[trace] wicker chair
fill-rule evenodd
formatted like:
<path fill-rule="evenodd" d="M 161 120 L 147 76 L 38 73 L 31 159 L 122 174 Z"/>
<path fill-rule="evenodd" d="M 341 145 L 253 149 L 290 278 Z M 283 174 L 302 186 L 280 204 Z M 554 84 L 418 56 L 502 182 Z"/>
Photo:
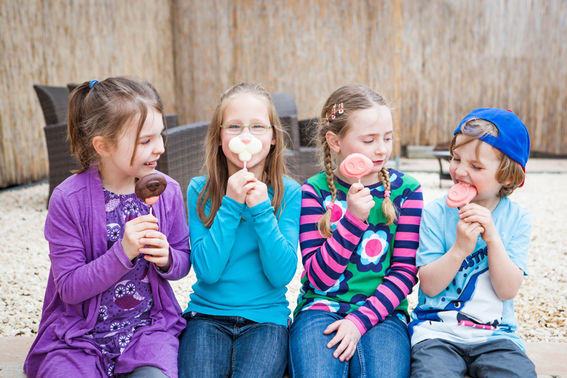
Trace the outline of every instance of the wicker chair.
<path fill-rule="evenodd" d="M 274 104 L 279 116 L 282 127 L 286 132 L 286 143 L 287 149 L 285 153 L 286 161 L 290 176 L 300 182 L 304 181 L 321 170 L 318 163 L 319 159 L 313 142 L 317 124 L 317 119 L 312 119 L 298 120 L 296 103 L 291 94 L 283 92 L 271 93 Z"/>
<path fill-rule="evenodd" d="M 71 171 L 80 168 L 80 165 L 70 151 L 70 144 L 67 138 L 67 122 L 60 122 L 55 124 L 49 124 L 44 127 L 44 131 L 47 145 L 49 168 L 49 188 L 48 201 L 55 187 L 72 174 Z"/>
<path fill-rule="evenodd" d="M 209 123 L 208 121 L 178 126 L 170 129 L 168 124 L 167 143 L 164 154 L 160 158 L 158 165 L 158 170 L 169 175 L 179 183 L 184 197 L 186 200 L 186 190 L 189 183 L 190 179 L 201 174 L 204 165 L 205 151 L 205 140 Z"/>
<path fill-rule="evenodd" d="M 68 97 L 69 93 L 66 87 L 32 85 L 38 97 L 43 113 L 46 125 L 56 124 L 62 122 L 66 122 L 68 109 Z"/>

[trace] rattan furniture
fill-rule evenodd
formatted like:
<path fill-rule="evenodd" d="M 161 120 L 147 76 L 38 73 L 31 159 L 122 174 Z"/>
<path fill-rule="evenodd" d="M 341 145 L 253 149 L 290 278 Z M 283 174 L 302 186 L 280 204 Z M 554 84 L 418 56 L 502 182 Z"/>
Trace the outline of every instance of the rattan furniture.
<path fill-rule="evenodd" d="M 68 104 L 68 97 L 69 93 L 66 87 L 32 85 L 38 97 L 44 117 L 46 125 L 56 124 L 62 122 L 66 122 L 67 118 Z"/>
<path fill-rule="evenodd" d="M 290 93 L 281 92 L 271 93 L 272 98 L 283 128 L 286 132 L 286 143 L 287 149 L 285 152 L 286 163 L 289 176 L 301 183 L 311 176 L 321 171 L 318 154 L 314 145 L 314 137 L 317 127 L 317 119 L 307 119 L 298 121 L 296 104 L 294 98 Z"/>
<path fill-rule="evenodd" d="M 164 154 L 163 153 L 158 162 L 158 170 L 169 175 L 179 183 L 184 197 L 186 200 L 186 192 L 190 179 L 198 175 L 205 174 L 203 169 L 205 158 L 205 140 L 209 123 L 209 121 L 177 126 L 173 128 L 168 127 L 167 136 L 167 142 Z"/>

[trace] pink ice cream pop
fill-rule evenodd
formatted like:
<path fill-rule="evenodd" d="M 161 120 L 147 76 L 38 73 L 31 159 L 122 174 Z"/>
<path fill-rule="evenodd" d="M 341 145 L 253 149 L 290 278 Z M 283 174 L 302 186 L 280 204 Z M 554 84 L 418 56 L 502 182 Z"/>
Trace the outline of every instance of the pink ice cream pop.
<path fill-rule="evenodd" d="M 469 184 L 463 183 L 457 183 L 451 187 L 448 193 L 446 201 L 447 205 L 454 208 L 458 207 L 462 207 L 466 205 L 477 195 L 477 191 L 475 187 Z"/>
<path fill-rule="evenodd" d="M 238 155 L 239 159 L 244 162 L 244 169 L 246 169 L 246 162 L 251 160 L 253 154 L 259 153 L 262 149 L 262 144 L 259 139 L 249 134 L 242 134 L 231 139 L 228 146 L 230 150 L 234 153 Z"/>
<path fill-rule="evenodd" d="M 150 214 L 152 214 L 152 205 L 156 203 L 159 199 L 159 195 L 166 189 L 167 183 L 165 179 L 161 174 L 155 173 L 151 173 L 141 178 L 136 181 L 135 190 L 136 195 L 143 201 L 150 206 Z"/>
<path fill-rule="evenodd" d="M 373 163 L 371 159 L 364 155 L 360 153 L 352 153 L 345 158 L 339 167 L 340 172 L 346 177 L 355 178 L 360 182 L 361 178 L 365 176 L 370 173 L 373 167 Z"/>

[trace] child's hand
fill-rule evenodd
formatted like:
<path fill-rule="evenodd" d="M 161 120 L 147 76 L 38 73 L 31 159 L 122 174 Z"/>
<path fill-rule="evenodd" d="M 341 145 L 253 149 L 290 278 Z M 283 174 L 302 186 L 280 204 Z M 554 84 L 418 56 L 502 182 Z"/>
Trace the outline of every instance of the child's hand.
<path fill-rule="evenodd" d="M 375 205 L 374 201 L 369 189 L 364 187 L 361 183 L 355 183 L 351 185 L 351 186 L 347 194 L 347 207 L 350 213 L 362 221 L 366 221 L 369 215 L 370 211 Z"/>
<path fill-rule="evenodd" d="M 454 246 L 460 257 L 463 259 L 473 252 L 479 235 L 484 231 L 483 227 L 479 223 L 475 222 L 471 223 L 465 221 L 461 219 L 457 222 L 456 239 Z"/>
<path fill-rule="evenodd" d="M 336 349 L 333 353 L 333 356 L 343 362 L 346 360 L 350 360 L 356 350 L 357 344 L 361 337 L 361 333 L 360 332 L 353 322 L 347 319 L 341 319 L 330 324 L 323 332 L 327 335 L 336 332 L 335 336 L 331 340 L 327 345 L 327 348 L 331 348 L 339 343 Z"/>
<path fill-rule="evenodd" d="M 499 240 L 500 236 L 499 236 L 493 220 L 491 211 L 485 207 L 474 203 L 470 203 L 459 210 L 459 214 L 460 218 L 466 222 L 471 223 L 477 222 L 482 226 L 483 230 L 481 233 L 484 241 L 488 244 L 492 241 Z"/>
<path fill-rule="evenodd" d="M 147 232 L 153 230 L 158 231 L 158 219 L 152 215 L 143 215 L 126 222 L 124 229 L 124 234 L 121 243 L 123 249 L 127 257 L 132 260 L 139 255 L 140 251 L 144 244 L 141 240 Z"/>
<path fill-rule="evenodd" d="M 156 265 L 162 269 L 162 271 L 168 271 L 170 266 L 169 255 L 169 244 L 166 236 L 159 231 L 149 230 L 145 234 L 140 240 L 143 245 L 143 247 L 139 249 L 139 252 L 144 254 L 144 259 Z"/>
<path fill-rule="evenodd" d="M 253 173 L 247 171 L 243 169 L 238 171 L 228 178 L 227 184 L 226 195 L 236 201 L 240 203 L 245 203 L 247 194 L 252 188 L 257 180 L 256 179 Z"/>
<path fill-rule="evenodd" d="M 258 180 L 254 182 L 252 188 L 248 192 L 245 199 L 246 203 L 248 207 L 252 207 L 264 201 L 269 199 L 267 187 L 265 183 Z"/>

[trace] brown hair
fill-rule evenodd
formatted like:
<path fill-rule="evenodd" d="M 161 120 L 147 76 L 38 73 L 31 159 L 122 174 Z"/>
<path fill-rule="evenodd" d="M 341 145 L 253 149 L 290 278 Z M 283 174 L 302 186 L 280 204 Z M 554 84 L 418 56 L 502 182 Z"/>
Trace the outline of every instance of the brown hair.
<path fill-rule="evenodd" d="M 483 119 L 471 119 L 463 125 L 460 132 L 454 135 L 450 145 L 450 152 L 453 157 L 454 150 L 473 141 L 477 141 L 476 152 L 476 156 L 478 160 L 480 147 L 482 140 L 478 139 L 486 135 L 491 135 L 497 137 L 499 132 L 497 126 L 491 122 Z M 497 155 L 500 159 L 500 163 L 496 173 L 496 179 L 502 186 L 497 195 L 502 198 L 508 196 L 525 181 L 525 173 L 521 165 L 497 149 L 493 147 L 497 153 Z M 461 143 L 456 144 L 456 137 L 461 134 L 466 137 Z M 505 183 L 511 181 L 507 184 Z"/>
<path fill-rule="evenodd" d="M 138 138 L 150 108 L 160 112 L 165 129 L 166 125 L 162 102 L 155 88 L 149 82 L 139 82 L 123 77 L 111 77 L 99 82 L 87 81 L 76 87 L 71 93 L 69 99 L 68 124 L 68 137 L 70 141 L 72 154 L 78 159 L 81 167 L 73 173 L 79 173 L 84 171 L 99 158 L 92 144 L 94 136 L 103 136 L 112 143 L 116 143 L 117 138 L 122 131 L 125 124 L 135 116 L 139 116 L 135 142 Z M 131 159 L 132 164 L 137 148 L 137 143 L 135 143 Z"/>
<path fill-rule="evenodd" d="M 334 179 L 334 162 L 330 147 L 327 142 L 326 137 L 327 132 L 332 132 L 340 138 L 344 136 L 349 127 L 348 120 L 350 115 L 356 111 L 370 108 L 377 105 L 389 107 L 387 103 L 383 97 L 366 86 L 360 85 L 347 85 L 339 88 L 332 93 L 326 101 L 322 109 L 319 124 L 318 132 L 316 136 L 316 141 L 322 154 L 322 159 L 328 185 L 331 193 L 332 201 L 334 204 L 336 197 L 336 189 Z M 390 198 L 386 196 L 382 204 L 382 211 L 386 218 L 389 226 L 397 219 L 397 212 Z M 330 224 L 330 218 L 331 214 L 330 207 L 318 222 L 318 230 L 325 237 L 331 237 Z M 378 174 L 378 178 L 384 187 L 385 192 L 390 190 L 389 171 L 384 166 Z M 341 114 L 337 112 L 333 112 L 333 106 L 341 103 L 344 110 Z M 334 118 L 330 117 L 334 113 Z"/>
<path fill-rule="evenodd" d="M 283 179 L 286 169 L 283 158 L 284 144 L 283 132 L 278 115 L 270 95 L 263 87 L 257 84 L 244 82 L 230 88 L 223 93 L 215 110 L 207 132 L 205 151 L 205 157 L 207 180 L 205 185 L 199 194 L 197 202 L 197 214 L 206 227 L 210 227 L 221 204 L 222 198 L 225 194 L 229 176 L 227 159 L 222 150 L 221 144 L 221 129 L 223 112 L 229 102 L 236 96 L 242 94 L 249 94 L 257 96 L 265 100 L 268 112 L 270 123 L 272 127 L 275 144 L 270 146 L 270 150 L 265 160 L 263 179 L 267 186 L 272 186 L 273 192 L 272 205 L 277 213 L 283 198 L 284 187 Z M 208 217 L 205 213 L 205 204 L 210 201 L 210 212 Z"/>

